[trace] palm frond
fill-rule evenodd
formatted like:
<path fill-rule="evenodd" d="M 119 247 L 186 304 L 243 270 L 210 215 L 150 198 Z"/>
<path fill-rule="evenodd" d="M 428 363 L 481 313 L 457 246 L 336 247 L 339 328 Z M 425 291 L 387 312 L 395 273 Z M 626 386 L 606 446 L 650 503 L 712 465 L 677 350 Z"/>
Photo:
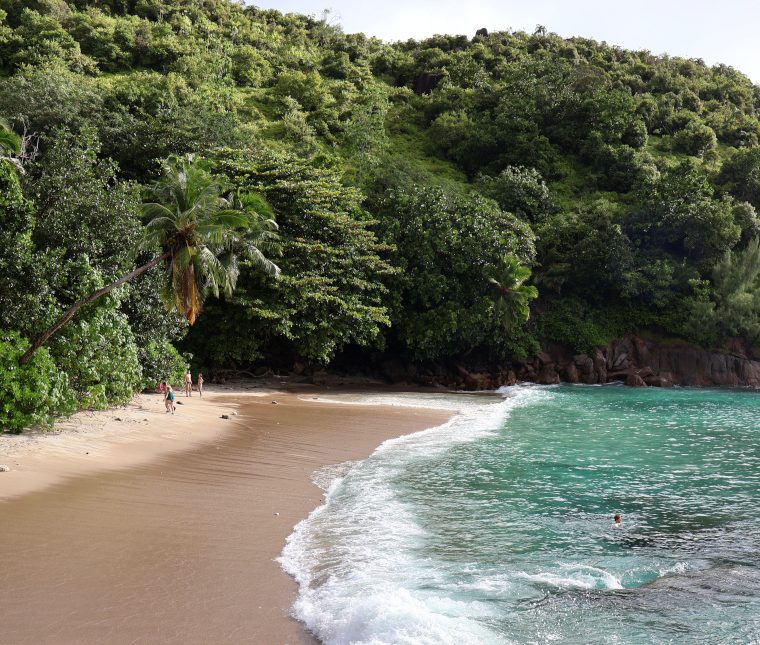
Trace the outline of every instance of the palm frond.
<path fill-rule="evenodd" d="M 223 210 L 212 215 L 204 222 L 207 224 L 219 225 L 229 228 L 237 228 L 246 229 L 251 225 L 250 217 L 246 214 L 239 211 L 231 210 Z"/>
<path fill-rule="evenodd" d="M 266 200 L 263 195 L 255 192 L 249 192 L 238 195 L 242 206 L 241 210 L 252 212 L 269 220 L 274 220 L 274 213 L 271 207 Z"/>
<path fill-rule="evenodd" d="M 282 270 L 273 262 L 265 257 L 261 251 L 256 247 L 254 246 L 248 249 L 248 257 L 252 265 L 256 268 L 262 271 L 268 275 L 278 277 Z"/>
<path fill-rule="evenodd" d="M 176 213 L 164 205 L 156 202 L 144 202 L 141 207 L 143 219 L 148 220 L 148 225 L 150 225 L 151 221 L 155 219 L 163 219 L 171 221 L 176 221 Z"/>
<path fill-rule="evenodd" d="M 201 310 L 204 297 L 209 293 L 232 295 L 240 273 L 238 257 L 245 256 L 251 266 L 270 275 L 279 275 L 280 268 L 266 257 L 263 251 L 275 248 L 278 228 L 271 208 L 259 193 L 247 193 L 222 195 L 222 185 L 203 165 L 200 159 L 186 155 L 171 157 L 164 163 L 164 177 L 149 189 L 149 198 L 143 206 L 143 217 L 147 222 L 145 228 L 145 244 L 157 245 L 170 255 L 166 284 L 161 297 L 179 310 L 192 325 Z"/>
<path fill-rule="evenodd" d="M 200 250 L 198 254 L 198 263 L 202 268 L 204 276 L 203 290 L 212 292 L 218 298 L 220 289 L 230 296 L 233 288 L 230 285 L 230 278 L 220 260 L 209 248 L 204 246 Z"/>
<path fill-rule="evenodd" d="M 531 270 L 521 264 L 515 256 L 504 256 L 501 265 L 492 271 L 492 275 L 488 277 L 488 282 L 494 286 L 496 294 L 494 310 L 504 326 L 508 328 L 515 324 L 527 321 L 530 314 L 530 301 L 538 297 L 538 291 L 535 286 L 523 284 L 531 277 Z"/>

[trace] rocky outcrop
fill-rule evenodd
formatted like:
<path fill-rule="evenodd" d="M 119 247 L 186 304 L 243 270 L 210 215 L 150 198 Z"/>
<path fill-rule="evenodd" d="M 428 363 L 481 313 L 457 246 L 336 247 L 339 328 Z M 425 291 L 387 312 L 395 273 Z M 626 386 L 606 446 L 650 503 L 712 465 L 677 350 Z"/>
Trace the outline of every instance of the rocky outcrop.
<path fill-rule="evenodd" d="M 646 339 L 638 336 L 630 336 L 613 341 L 606 347 L 598 347 L 588 354 L 570 354 L 558 346 L 550 347 L 532 357 L 507 368 L 488 369 L 482 366 L 477 369 L 457 365 L 455 374 L 439 366 L 435 383 L 445 386 L 472 389 L 491 389 L 521 381 L 542 384 L 568 383 L 599 384 L 621 382 L 634 387 L 670 387 L 674 385 L 712 387 L 760 387 L 760 361 L 751 359 L 748 349 L 733 345 L 731 353 L 712 352 L 676 341 Z"/>
<path fill-rule="evenodd" d="M 512 364 L 494 365 L 488 361 L 464 360 L 460 363 L 436 362 L 425 364 L 410 363 L 398 357 L 380 353 L 368 358 L 362 366 L 363 372 L 357 374 L 355 365 L 347 364 L 345 374 L 295 363 L 288 377 L 295 382 L 308 382 L 325 386 L 350 385 L 379 378 L 397 384 L 416 384 L 435 388 L 473 390 L 492 390 L 519 382 L 531 382 L 550 385 L 562 382 L 588 384 L 619 382 L 636 387 L 670 387 L 674 385 L 712 387 L 760 387 L 760 361 L 754 360 L 749 349 L 737 341 L 730 348 L 730 352 L 707 351 L 678 341 L 648 339 L 638 336 L 630 336 L 613 341 L 606 347 L 599 347 L 587 354 L 572 354 L 560 346 L 551 346 L 529 358 Z M 267 374 L 273 373 L 260 367 Z"/>
<path fill-rule="evenodd" d="M 626 377 L 625 384 L 632 387 L 647 387 L 647 385 L 641 376 L 638 374 L 632 373 L 634 374 L 630 374 Z"/>
<path fill-rule="evenodd" d="M 732 387 L 743 386 L 760 387 L 760 361 L 748 359 L 748 352 L 726 353 L 709 351 L 681 343 L 652 340 L 631 336 L 613 342 L 608 350 L 615 354 L 620 355 L 627 354 L 626 360 L 630 367 L 639 369 L 648 368 L 652 371 L 649 377 L 642 375 L 653 385 L 715 386 Z"/>
<path fill-rule="evenodd" d="M 731 353 L 713 352 L 675 341 L 645 339 L 637 336 L 629 336 L 612 342 L 608 347 L 595 349 L 591 354 L 581 354 L 566 358 L 560 350 L 541 352 L 525 364 L 525 369 L 518 373 L 518 378 L 538 382 L 556 382 L 533 377 L 542 374 L 558 374 L 562 381 L 574 383 L 599 384 L 618 381 L 637 387 L 669 387 L 674 385 L 712 387 L 736 387 L 741 386 L 760 387 L 760 361 L 749 358 L 749 352 L 739 344 L 733 344 Z"/>

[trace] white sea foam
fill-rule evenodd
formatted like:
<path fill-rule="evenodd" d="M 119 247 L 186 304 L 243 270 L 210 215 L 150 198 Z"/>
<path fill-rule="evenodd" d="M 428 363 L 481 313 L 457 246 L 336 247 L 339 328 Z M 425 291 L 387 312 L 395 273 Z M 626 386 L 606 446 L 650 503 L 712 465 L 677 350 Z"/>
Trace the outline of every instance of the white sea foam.
<path fill-rule="evenodd" d="M 673 565 L 669 567 L 661 568 L 658 571 L 658 575 L 661 577 L 669 575 L 678 574 L 682 574 L 688 571 L 691 568 L 687 562 L 678 562 Z"/>
<path fill-rule="evenodd" d="M 424 548 L 425 532 L 418 524 L 411 504 L 397 494 L 390 483 L 413 466 L 415 460 L 497 432 L 511 409 L 543 395 L 538 388 L 510 388 L 494 403 L 492 397 L 449 395 L 365 395 L 345 403 L 403 405 L 458 410 L 458 414 L 442 426 L 384 442 L 369 459 L 352 467 L 341 481 L 341 470 L 323 474 L 332 479 L 324 504 L 297 525 L 278 561 L 296 579 L 300 591 L 292 613 L 327 645 L 358 644 L 480 644 L 508 642 L 487 626 L 499 616 L 492 604 L 442 596 L 440 591 L 450 583 L 445 570 Z"/>
<path fill-rule="evenodd" d="M 547 571 L 534 574 L 518 573 L 519 577 L 532 582 L 543 584 L 562 589 L 614 590 L 623 588 L 621 581 L 617 576 L 601 568 L 582 564 L 561 564 L 556 571 Z"/>
<path fill-rule="evenodd" d="M 320 468 L 312 473 L 312 481 L 326 493 L 339 484 L 340 480 L 342 480 L 350 470 L 360 463 L 360 461 L 348 461 L 335 464 L 331 464 Z"/>

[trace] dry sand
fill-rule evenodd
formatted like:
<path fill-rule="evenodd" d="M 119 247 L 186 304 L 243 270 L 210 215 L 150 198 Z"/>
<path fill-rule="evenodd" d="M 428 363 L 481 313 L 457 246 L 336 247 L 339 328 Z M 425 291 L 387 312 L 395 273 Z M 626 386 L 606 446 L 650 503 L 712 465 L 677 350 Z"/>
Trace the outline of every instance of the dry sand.
<path fill-rule="evenodd" d="M 144 396 L 127 409 L 95 414 L 84 424 L 75 419 L 67 430 L 49 436 L 0 437 L 0 461 L 14 470 L 0 474 L 2 545 L 0 549 L 0 643 L 130 643 L 248 643 L 269 645 L 315 642 L 287 613 L 296 593 L 295 584 L 274 562 L 293 526 L 322 501 L 322 492 L 310 479 L 320 466 L 365 458 L 384 440 L 445 422 L 449 413 L 422 409 L 358 406 L 319 402 L 292 393 L 240 392 L 233 395 L 217 393 L 185 400 L 174 417 L 164 414 L 160 396 Z M 228 420 L 218 418 L 233 411 L 239 412 Z"/>
<path fill-rule="evenodd" d="M 11 471 L 0 473 L 0 501 L 42 489 L 72 477 L 101 471 L 121 469 L 144 463 L 160 456 L 185 450 L 212 440 L 230 428 L 230 422 L 220 419 L 223 413 L 235 419 L 237 405 L 217 398 L 208 391 L 202 399 L 195 392 L 190 398 L 178 393 L 175 415 L 167 414 L 161 394 L 138 394 L 129 405 L 104 411 L 81 412 L 56 423 L 52 431 L 32 431 L 19 435 L 0 434 L 0 465 L 9 467 Z M 269 392 L 263 391 L 258 394 L 264 396 Z"/>

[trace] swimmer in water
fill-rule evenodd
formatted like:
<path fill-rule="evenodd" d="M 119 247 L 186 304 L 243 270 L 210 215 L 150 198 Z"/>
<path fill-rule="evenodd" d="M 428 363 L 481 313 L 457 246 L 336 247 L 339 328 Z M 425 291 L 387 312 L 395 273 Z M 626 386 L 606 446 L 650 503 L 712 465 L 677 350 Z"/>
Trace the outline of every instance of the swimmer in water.
<path fill-rule="evenodd" d="M 615 514 L 614 517 L 614 522 L 613 526 L 616 528 L 620 527 L 622 523 L 621 517 L 619 514 Z"/>

